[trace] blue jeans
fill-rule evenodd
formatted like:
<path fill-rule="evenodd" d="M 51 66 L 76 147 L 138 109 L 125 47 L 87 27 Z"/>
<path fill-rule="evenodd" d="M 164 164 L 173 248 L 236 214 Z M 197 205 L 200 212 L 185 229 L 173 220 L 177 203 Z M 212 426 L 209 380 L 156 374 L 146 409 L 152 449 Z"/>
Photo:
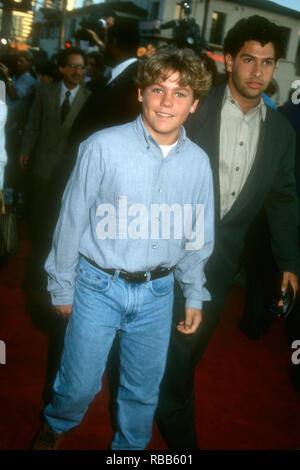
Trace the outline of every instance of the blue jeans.
<path fill-rule="evenodd" d="M 158 401 L 159 386 L 163 376 L 170 336 L 173 300 L 173 273 L 158 279 L 138 284 L 130 284 L 116 274 L 112 276 L 94 267 L 83 258 L 80 259 L 77 270 L 73 308 L 66 332 L 64 348 L 59 369 L 54 384 L 54 396 L 51 404 L 43 410 L 47 421 L 55 433 L 66 432 L 80 423 L 91 401 L 101 389 L 102 377 L 110 349 L 116 332 L 119 336 L 120 352 L 120 385 L 117 398 L 118 410 L 118 428 L 112 443 L 111 449 L 144 449 L 151 438 L 152 424 Z"/>

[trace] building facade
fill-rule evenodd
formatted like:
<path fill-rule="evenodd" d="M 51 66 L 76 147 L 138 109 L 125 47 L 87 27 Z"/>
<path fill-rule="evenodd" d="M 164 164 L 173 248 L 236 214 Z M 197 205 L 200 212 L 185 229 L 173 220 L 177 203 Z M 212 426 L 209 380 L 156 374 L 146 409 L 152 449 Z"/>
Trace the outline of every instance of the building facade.
<path fill-rule="evenodd" d="M 140 6 L 140 2 L 103 2 L 91 5 L 89 1 L 85 1 L 83 7 L 74 9 L 71 5 L 67 8 L 65 30 L 63 36 L 64 40 L 62 41 L 61 29 L 62 19 L 62 10 L 57 8 L 43 8 L 42 13 L 43 17 L 39 19 L 40 26 L 38 43 L 39 47 L 46 51 L 49 57 L 56 53 L 66 40 L 74 46 L 75 42 L 74 36 L 78 30 L 82 28 L 81 21 L 91 21 L 103 17 L 108 8 L 112 9 L 120 19 L 133 21 L 137 22 L 142 21 L 147 18 L 149 12 Z M 49 4 L 50 0 L 46 0 Z"/>
<path fill-rule="evenodd" d="M 189 12 L 191 17 L 200 28 L 200 34 L 211 54 L 216 60 L 217 68 L 220 73 L 224 72 L 223 50 L 222 46 L 224 38 L 228 31 L 239 19 L 255 15 L 263 15 L 281 27 L 285 35 L 287 44 L 286 55 L 280 62 L 275 78 L 278 88 L 276 94 L 272 97 L 279 106 L 287 99 L 292 84 L 295 80 L 300 79 L 300 13 L 266 0 L 192 0 Z M 66 22 L 65 39 L 72 42 L 76 31 L 80 28 L 82 19 L 102 17 L 103 7 L 108 7 L 114 10 L 120 18 L 139 22 L 141 34 L 146 37 L 155 38 L 158 43 L 170 43 L 173 39 L 173 31 L 172 27 L 165 29 L 160 28 L 173 20 L 186 18 L 183 8 L 174 0 L 134 0 L 130 2 L 123 0 L 117 2 L 112 0 L 89 5 L 87 0 L 82 8 L 73 9 L 74 4 L 70 3 Z M 46 0 L 48 8 L 42 10 L 43 17 L 40 21 L 40 29 L 38 45 L 45 50 L 50 56 L 58 50 L 61 44 L 61 0 Z M 71 2 L 75 0 L 64 0 Z"/>
<path fill-rule="evenodd" d="M 11 22 L 9 28 L 9 35 L 5 31 L 5 27 L 3 24 L 3 15 L 4 17 L 3 9 L 0 9 L 0 21 L 1 29 L 2 33 L 1 38 L 9 39 L 12 46 L 18 48 L 22 49 L 28 47 L 30 37 L 31 33 L 34 16 L 34 2 L 32 2 L 32 9 L 27 11 L 13 10 L 11 14 Z"/>

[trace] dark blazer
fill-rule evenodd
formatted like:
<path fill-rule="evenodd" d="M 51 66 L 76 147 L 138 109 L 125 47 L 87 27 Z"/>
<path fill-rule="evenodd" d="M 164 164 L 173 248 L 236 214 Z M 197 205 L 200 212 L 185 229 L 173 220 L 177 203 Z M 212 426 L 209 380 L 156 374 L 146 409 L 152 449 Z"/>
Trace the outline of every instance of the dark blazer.
<path fill-rule="evenodd" d="M 65 156 L 69 133 L 75 119 L 91 92 L 81 85 L 73 101 L 69 112 L 62 125 L 60 121 L 60 110 L 61 82 L 48 84 L 42 84 L 37 89 L 35 99 L 32 106 L 28 123 L 25 130 L 22 142 L 22 153 L 31 154 L 35 149 L 35 156 L 34 171 L 35 175 L 44 180 L 49 181 L 51 178 L 55 169 L 60 166 Z"/>
<path fill-rule="evenodd" d="M 219 148 L 221 112 L 225 88 L 225 84 L 214 88 L 197 109 L 195 114 L 190 116 L 186 124 L 187 133 L 190 138 L 206 151 L 210 159 L 213 175 L 215 199 L 215 246 L 214 251 L 206 266 L 206 273 L 208 281 L 208 288 L 214 296 L 225 296 L 228 288 L 236 271 L 244 247 L 245 239 L 249 226 L 261 209 L 265 209 L 271 233 L 273 254 L 281 271 L 300 272 L 300 263 L 298 229 L 298 203 L 296 193 L 294 169 L 294 158 L 295 138 L 293 130 L 287 121 L 279 112 L 267 107 L 266 119 L 262 122 L 257 151 L 253 165 L 244 187 L 229 212 L 220 220 Z"/>
<path fill-rule="evenodd" d="M 61 190 L 57 193 L 59 200 L 75 164 L 80 143 L 92 134 L 97 131 L 111 126 L 118 125 L 134 120 L 141 111 L 141 105 L 138 101 L 137 96 L 137 87 L 135 80 L 137 73 L 139 62 L 137 61 L 130 65 L 107 86 L 101 79 L 98 88 L 94 86 L 95 91 L 86 102 L 74 122 L 69 136 L 67 148 L 67 156 L 62 169 L 57 177 L 58 186 Z"/>
<path fill-rule="evenodd" d="M 132 120 L 140 113 L 141 107 L 137 99 L 137 87 L 135 80 L 137 73 L 139 62 L 137 61 L 128 66 L 117 78 L 107 85 L 102 82 L 99 83 L 99 86 L 86 102 L 74 123 L 69 138 L 69 142 L 70 148 L 77 148 L 80 142 L 86 139 L 88 136 L 97 131 L 111 126 L 123 124 Z"/>

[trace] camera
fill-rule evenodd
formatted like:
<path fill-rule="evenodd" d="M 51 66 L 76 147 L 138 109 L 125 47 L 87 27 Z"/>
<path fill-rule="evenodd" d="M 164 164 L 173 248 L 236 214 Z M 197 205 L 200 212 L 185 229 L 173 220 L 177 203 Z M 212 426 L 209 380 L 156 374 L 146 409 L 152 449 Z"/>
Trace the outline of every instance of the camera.
<path fill-rule="evenodd" d="M 87 29 L 90 29 L 94 31 L 100 39 L 104 39 L 103 38 L 104 31 L 107 25 L 105 19 L 101 18 L 97 19 L 91 18 L 87 19 L 83 19 L 80 23 L 81 28 L 77 31 L 75 32 L 74 37 L 76 40 L 83 41 L 89 41 L 91 46 L 94 43 L 89 32 L 88 33 Z"/>
<path fill-rule="evenodd" d="M 177 2 L 177 6 L 178 4 L 183 10 L 185 15 L 189 15 L 191 13 L 192 5 L 192 1 L 180 1 L 182 2 Z"/>
<path fill-rule="evenodd" d="M 180 6 L 184 13 L 184 19 L 176 20 L 172 20 L 162 25 L 161 24 L 161 29 L 173 29 L 173 37 L 177 47 L 180 48 L 186 48 L 184 47 L 192 48 L 197 54 L 201 54 L 202 50 L 202 44 L 199 25 L 196 22 L 194 18 L 190 18 L 190 16 L 192 5 L 192 1 L 181 1 L 176 4 Z"/>

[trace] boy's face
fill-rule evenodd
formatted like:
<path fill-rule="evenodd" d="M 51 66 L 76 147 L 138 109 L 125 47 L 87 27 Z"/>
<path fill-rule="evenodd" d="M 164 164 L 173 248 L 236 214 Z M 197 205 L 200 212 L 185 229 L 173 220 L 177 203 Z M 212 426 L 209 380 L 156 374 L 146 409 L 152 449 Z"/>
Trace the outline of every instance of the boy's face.
<path fill-rule="evenodd" d="M 174 72 L 164 81 L 159 81 L 150 86 L 146 87 L 143 91 L 139 88 L 138 93 L 138 99 L 142 104 L 142 115 L 144 123 L 152 136 L 159 145 L 170 145 L 176 142 L 181 126 L 185 121 L 190 113 L 193 113 L 196 109 L 199 100 L 194 100 L 193 92 L 190 85 L 183 87 L 179 84 L 180 78 L 179 72 Z"/>

